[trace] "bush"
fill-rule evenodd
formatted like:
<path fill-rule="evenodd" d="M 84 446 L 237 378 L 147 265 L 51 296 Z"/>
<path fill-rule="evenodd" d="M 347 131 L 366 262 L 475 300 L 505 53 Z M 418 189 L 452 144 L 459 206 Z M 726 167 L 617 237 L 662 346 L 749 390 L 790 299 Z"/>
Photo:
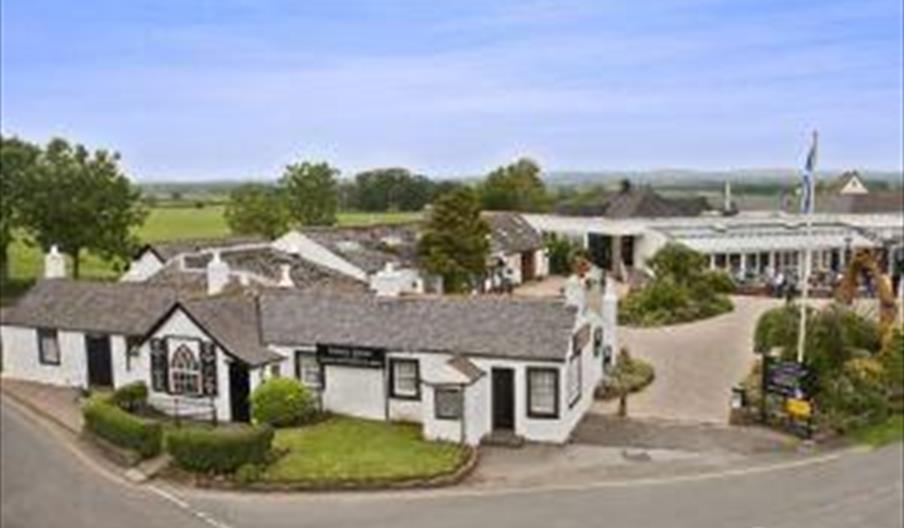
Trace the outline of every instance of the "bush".
<path fill-rule="evenodd" d="M 251 406 L 252 416 L 257 423 L 267 424 L 276 427 L 281 427 L 297 425 L 311 418 L 315 412 L 314 403 L 309 390 L 296 379 L 285 377 L 278 377 L 267 380 L 256 388 L 251 395 Z"/>
<path fill-rule="evenodd" d="M 146 384 L 142 381 L 136 381 L 123 386 L 113 392 L 108 401 L 129 412 L 134 412 L 142 408 L 146 405 L 148 396 L 148 389 Z"/>
<path fill-rule="evenodd" d="M 86 428 L 98 436 L 118 446 L 136 451 L 144 458 L 149 458 L 158 454 L 161 450 L 162 426 L 157 422 L 137 417 L 130 414 L 116 406 L 98 398 L 92 398 L 82 408 Z"/>
<path fill-rule="evenodd" d="M 235 473 L 235 479 L 238 483 L 247 485 L 257 481 L 260 479 L 262 472 L 261 466 L 257 464 L 247 463 L 238 467 Z"/>
<path fill-rule="evenodd" d="M 642 360 L 632 357 L 626 348 L 622 348 L 615 366 L 601 388 L 597 393 L 597 397 L 601 399 L 611 399 L 621 395 L 640 391 L 654 381 L 655 375 L 652 365 Z"/>
<path fill-rule="evenodd" d="M 190 426 L 173 430 L 166 435 L 166 449 L 178 466 L 190 471 L 224 473 L 232 472 L 244 464 L 260 464 L 265 462 L 269 454 L 274 434 L 273 429 L 268 426 L 232 426 L 213 428 L 198 426 Z"/>
<path fill-rule="evenodd" d="M 736 288 L 736 284 L 729 274 L 723 271 L 717 270 L 705 271 L 701 278 L 700 284 L 713 293 L 728 294 L 733 293 Z"/>
<path fill-rule="evenodd" d="M 885 372 L 880 362 L 870 358 L 855 358 L 845 363 L 840 373 L 826 380 L 819 401 L 821 408 L 823 421 L 834 430 L 844 432 L 884 421 L 889 415 L 889 402 L 885 382 Z"/>

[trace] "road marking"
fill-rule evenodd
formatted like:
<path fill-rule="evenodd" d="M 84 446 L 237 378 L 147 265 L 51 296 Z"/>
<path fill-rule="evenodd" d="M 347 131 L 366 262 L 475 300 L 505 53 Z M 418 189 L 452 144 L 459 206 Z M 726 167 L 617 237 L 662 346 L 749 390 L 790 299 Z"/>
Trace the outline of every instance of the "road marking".
<path fill-rule="evenodd" d="M 231 528 L 231 526 L 223 522 L 217 520 L 209 514 L 203 511 L 195 509 L 187 502 L 183 500 L 174 494 L 169 492 L 154 485 L 146 485 L 147 489 L 173 504 L 187 513 L 207 524 L 215 528 Z"/>

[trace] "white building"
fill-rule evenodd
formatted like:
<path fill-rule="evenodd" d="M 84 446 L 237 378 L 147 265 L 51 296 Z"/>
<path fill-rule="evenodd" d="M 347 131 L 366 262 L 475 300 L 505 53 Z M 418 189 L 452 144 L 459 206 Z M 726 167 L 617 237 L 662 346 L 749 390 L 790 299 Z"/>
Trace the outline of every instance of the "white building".
<path fill-rule="evenodd" d="M 109 283 L 56 279 L 41 281 L 14 305 L 3 312 L 0 323 L 4 376 L 50 384 L 80 387 L 97 385 L 118 387 L 138 379 L 148 383 L 151 403 L 166 412 L 197 415 L 206 411 L 222 420 L 247 421 L 249 414 L 248 395 L 268 376 L 295 376 L 315 390 L 325 410 L 373 419 L 421 422 L 425 437 L 476 444 L 489 435 L 501 432 L 537 441 L 564 442 L 591 403 L 594 390 L 603 377 L 603 366 L 617 347 L 615 329 L 616 299 L 611 287 L 604 299 L 598 284 L 570 283 L 569 304 L 553 300 L 516 300 L 500 297 L 393 298 L 269 288 L 255 294 L 240 293 L 183 298 L 173 289 L 145 284 Z"/>

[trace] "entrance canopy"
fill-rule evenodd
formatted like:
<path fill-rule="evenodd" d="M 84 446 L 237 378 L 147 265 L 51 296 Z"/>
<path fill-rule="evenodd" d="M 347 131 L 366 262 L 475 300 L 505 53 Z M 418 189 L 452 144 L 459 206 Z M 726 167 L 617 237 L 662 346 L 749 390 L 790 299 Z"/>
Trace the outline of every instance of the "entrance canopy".
<path fill-rule="evenodd" d="M 721 223 L 717 220 L 708 225 L 697 224 L 693 225 L 659 226 L 655 229 L 674 241 L 679 242 L 699 252 L 708 254 L 721 253 L 750 253 L 780 251 L 799 251 L 805 248 L 816 249 L 835 249 L 875 247 L 877 244 L 852 227 L 838 223 L 813 223 L 812 234 L 808 235 L 806 225 L 802 222 L 734 223 Z"/>

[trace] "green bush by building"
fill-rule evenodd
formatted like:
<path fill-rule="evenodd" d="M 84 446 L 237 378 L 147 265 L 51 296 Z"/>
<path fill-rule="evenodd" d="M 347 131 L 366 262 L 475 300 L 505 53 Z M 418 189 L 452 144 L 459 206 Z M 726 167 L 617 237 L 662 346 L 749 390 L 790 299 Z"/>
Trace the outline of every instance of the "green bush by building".
<path fill-rule="evenodd" d="M 311 419 L 316 411 L 313 398 L 310 391 L 296 379 L 285 377 L 278 377 L 267 380 L 256 388 L 251 395 L 251 410 L 254 421 L 261 424 L 267 424 L 273 427 L 284 427 L 301 424 Z"/>
<path fill-rule="evenodd" d="M 262 464 L 266 462 L 270 453 L 274 432 L 270 426 L 236 426 L 215 427 L 191 426 L 175 429 L 167 433 L 165 440 L 166 449 L 178 466 L 187 470 L 208 473 L 230 473 L 247 464 Z"/>
<path fill-rule="evenodd" d="M 161 450 L 162 427 L 159 423 L 132 415 L 115 405 L 102 398 L 94 397 L 82 406 L 82 410 L 86 428 L 91 432 L 104 439 L 120 447 L 134 451 L 140 454 L 142 458 L 149 458 L 158 454 Z"/>

